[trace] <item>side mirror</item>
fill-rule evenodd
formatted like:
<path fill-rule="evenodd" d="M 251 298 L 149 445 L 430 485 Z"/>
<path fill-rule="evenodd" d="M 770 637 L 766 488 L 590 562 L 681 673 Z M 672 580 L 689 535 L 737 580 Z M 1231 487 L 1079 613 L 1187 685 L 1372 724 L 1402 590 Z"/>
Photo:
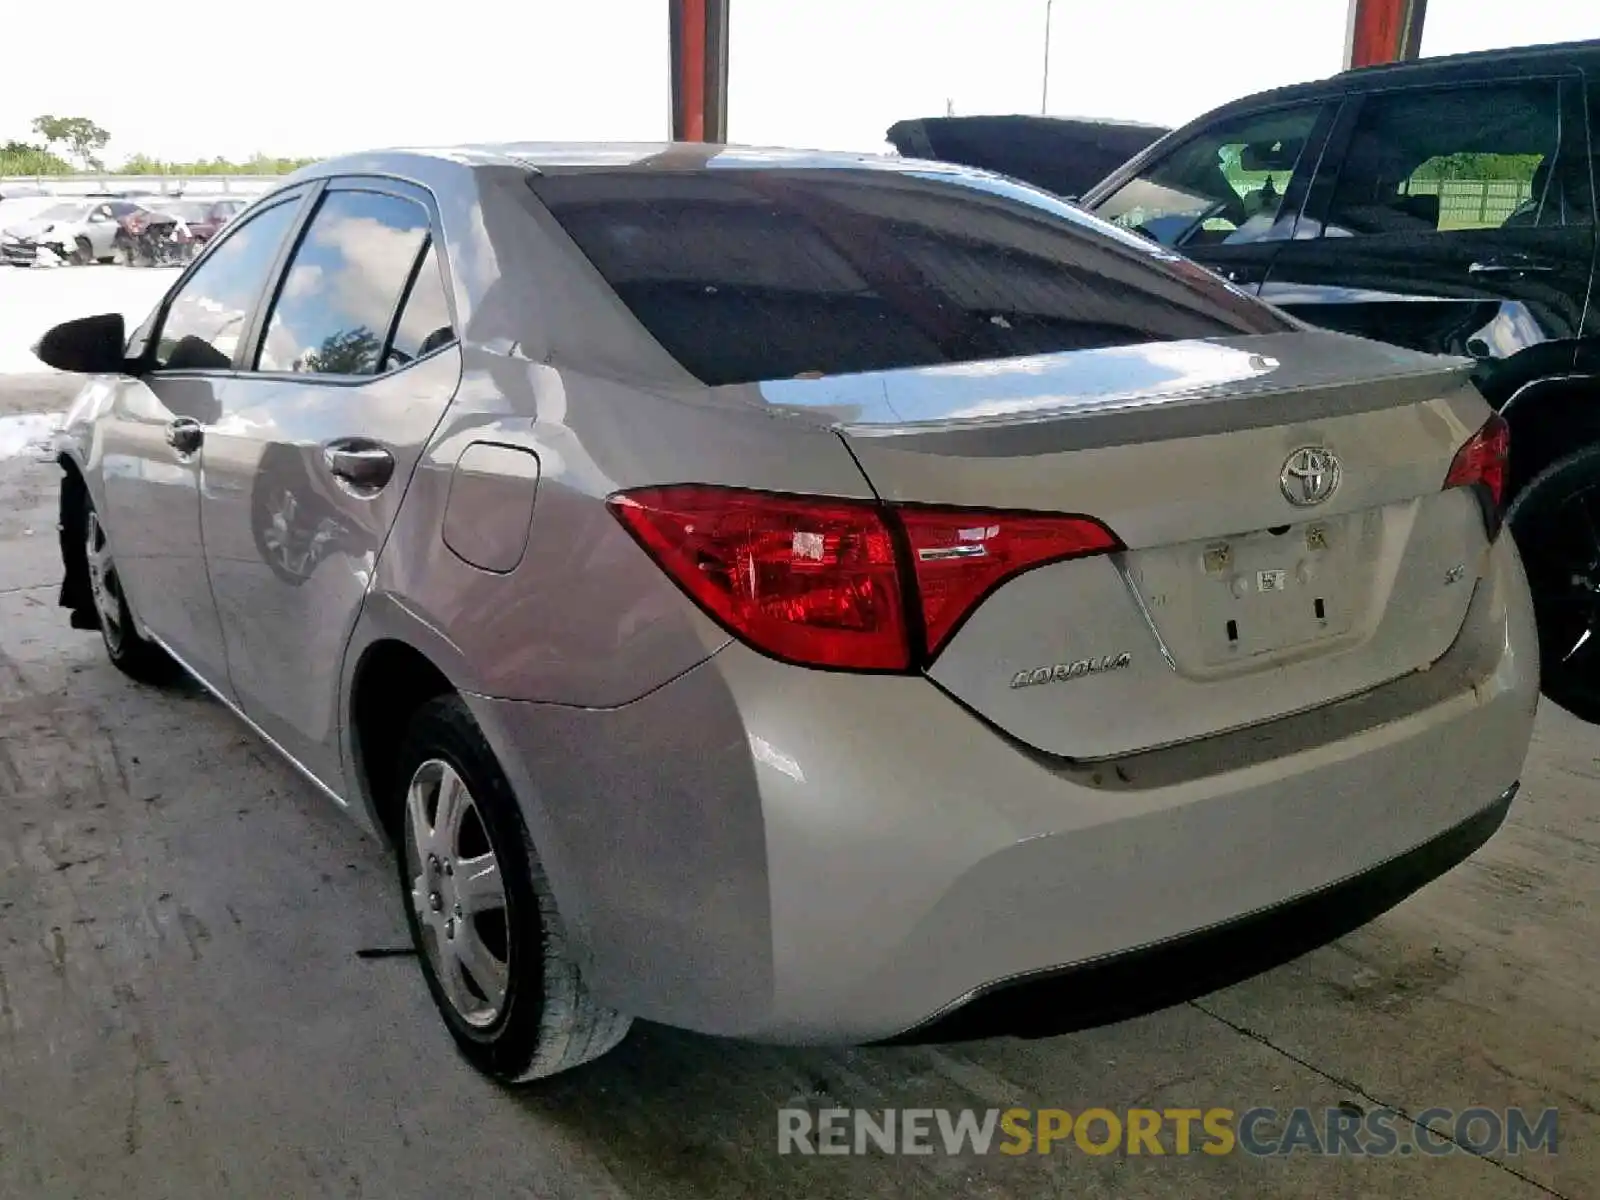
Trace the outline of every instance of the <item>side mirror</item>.
<path fill-rule="evenodd" d="M 111 374 L 123 372 L 127 366 L 124 351 L 126 337 L 124 316 L 114 313 L 79 318 L 56 325 L 45 333 L 33 348 L 34 355 L 46 365 L 63 371 L 82 374 Z"/>

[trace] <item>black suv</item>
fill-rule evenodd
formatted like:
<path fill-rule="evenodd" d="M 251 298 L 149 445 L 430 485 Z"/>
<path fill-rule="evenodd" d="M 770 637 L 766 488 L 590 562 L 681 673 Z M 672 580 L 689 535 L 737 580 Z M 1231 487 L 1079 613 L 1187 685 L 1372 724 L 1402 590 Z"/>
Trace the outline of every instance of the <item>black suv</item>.
<path fill-rule="evenodd" d="M 1084 194 L 1080 203 L 1100 216 L 1168 245 L 1312 324 L 1478 361 L 1477 384 L 1511 424 L 1510 521 L 1533 584 L 1547 696 L 1589 720 L 1600 718 L 1600 293 L 1596 286 L 1596 175 L 1600 145 L 1600 41 L 1481 53 L 1360 70 L 1235 101 L 1169 134 Z"/>

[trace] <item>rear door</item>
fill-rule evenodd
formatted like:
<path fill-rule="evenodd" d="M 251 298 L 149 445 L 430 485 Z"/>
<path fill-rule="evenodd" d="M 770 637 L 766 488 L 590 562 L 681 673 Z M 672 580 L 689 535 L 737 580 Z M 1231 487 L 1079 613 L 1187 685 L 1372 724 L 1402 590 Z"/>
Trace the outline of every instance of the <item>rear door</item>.
<path fill-rule="evenodd" d="M 205 431 L 205 476 L 200 509 L 208 571 L 224 634 L 230 678 L 242 710 L 312 773 L 332 785 L 340 779 L 336 693 L 341 660 L 375 564 L 423 447 L 453 397 L 461 367 L 440 259 L 432 198 L 404 183 L 337 180 L 322 193 L 251 336 L 250 367 L 226 391 L 221 413 Z"/>
<path fill-rule="evenodd" d="M 1247 290 L 1255 291 L 1266 277 L 1277 250 L 1290 238 L 1337 108 L 1337 102 L 1312 101 L 1223 118 L 1152 158 L 1105 194 L 1087 202 L 1094 214 L 1181 252 Z"/>
<path fill-rule="evenodd" d="M 1584 312 L 1595 232 L 1580 78 L 1576 74 L 1381 91 L 1351 99 L 1334 135 L 1294 239 L 1280 249 L 1262 291 L 1263 297 L 1318 325 L 1435 353 L 1470 356 L 1480 361 L 1489 392 L 1502 365 L 1520 353 L 1577 336 Z M 1549 347 L 1557 359 L 1540 371 L 1570 368 L 1572 347 Z"/>

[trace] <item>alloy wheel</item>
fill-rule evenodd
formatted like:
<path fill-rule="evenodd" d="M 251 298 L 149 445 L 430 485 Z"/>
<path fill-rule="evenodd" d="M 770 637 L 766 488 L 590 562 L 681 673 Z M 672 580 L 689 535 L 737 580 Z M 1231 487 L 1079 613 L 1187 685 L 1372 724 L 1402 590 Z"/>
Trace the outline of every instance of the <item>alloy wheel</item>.
<path fill-rule="evenodd" d="M 412 901 L 428 962 L 452 1008 L 464 1022 L 479 1029 L 495 1024 L 504 1010 L 510 975 L 510 940 L 505 888 L 500 866 L 472 792 L 453 766 L 439 759 L 428 759 L 417 768 L 407 789 L 405 854 Z"/>
<path fill-rule="evenodd" d="M 104 531 L 95 512 L 90 511 L 87 517 L 85 551 L 91 594 L 107 645 L 113 653 L 120 650 L 124 638 L 123 611 L 119 581 Z"/>

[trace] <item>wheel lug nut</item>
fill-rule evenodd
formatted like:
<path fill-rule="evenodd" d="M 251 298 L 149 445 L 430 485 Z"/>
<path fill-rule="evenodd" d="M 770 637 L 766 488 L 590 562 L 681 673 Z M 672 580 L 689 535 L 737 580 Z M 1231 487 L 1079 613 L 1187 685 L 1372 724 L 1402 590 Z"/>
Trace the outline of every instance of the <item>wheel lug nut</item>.
<path fill-rule="evenodd" d="M 436 873 L 440 870 L 440 862 L 437 856 L 430 854 L 427 861 L 428 867 L 431 872 Z"/>
<path fill-rule="evenodd" d="M 429 896 L 429 902 L 431 910 L 437 912 L 442 910 L 443 904 L 441 895 L 437 892 L 431 892 Z"/>
<path fill-rule="evenodd" d="M 453 863 L 447 860 L 444 865 L 444 874 L 447 876 L 453 876 Z"/>
<path fill-rule="evenodd" d="M 452 918 L 446 922 L 446 933 L 447 939 L 453 940 L 456 930 L 456 921 Z"/>

